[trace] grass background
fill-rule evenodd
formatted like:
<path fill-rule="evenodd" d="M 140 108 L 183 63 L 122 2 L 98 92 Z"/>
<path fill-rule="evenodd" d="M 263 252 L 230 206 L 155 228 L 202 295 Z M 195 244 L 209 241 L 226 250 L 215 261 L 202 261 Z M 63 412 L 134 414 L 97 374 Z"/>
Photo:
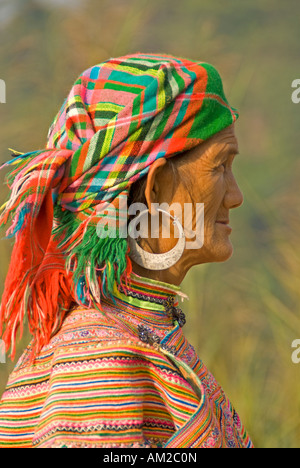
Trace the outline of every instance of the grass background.
<path fill-rule="evenodd" d="M 235 161 L 235 176 L 244 195 L 244 205 L 231 213 L 233 256 L 225 263 L 200 265 L 190 270 L 181 287 L 191 298 L 181 306 L 187 315 L 186 334 L 205 363 L 220 382 L 241 416 L 257 447 L 300 448 L 300 365 L 293 364 L 291 342 L 300 338 L 299 301 L 300 297 L 300 257 L 299 238 L 300 230 L 299 179 L 300 174 L 299 141 L 300 106 L 292 103 L 292 81 L 300 77 L 299 61 L 300 51 L 299 27 L 300 5 L 299 0 L 244 0 L 240 3 L 233 0 L 137 0 L 76 0 L 63 1 L 0 0 L 0 78 L 6 81 L 6 104 L 0 104 L 0 161 L 4 162 L 10 155 L 8 147 L 24 152 L 44 147 L 48 128 L 77 76 L 85 69 L 110 57 L 139 51 L 168 53 L 209 62 L 216 66 L 222 75 L 227 96 L 231 104 L 239 109 L 241 115 L 236 128 L 241 154 Z M 2 291 L 11 251 L 11 242 L 3 239 L 0 244 L 0 292 Z M 15 363 L 0 364 L 0 395 Z M 7 198 L 7 189 L 2 183 L 5 174 L 1 174 L 0 202 Z M 18 356 L 22 352 L 29 338 L 26 334 L 18 346 Z"/>

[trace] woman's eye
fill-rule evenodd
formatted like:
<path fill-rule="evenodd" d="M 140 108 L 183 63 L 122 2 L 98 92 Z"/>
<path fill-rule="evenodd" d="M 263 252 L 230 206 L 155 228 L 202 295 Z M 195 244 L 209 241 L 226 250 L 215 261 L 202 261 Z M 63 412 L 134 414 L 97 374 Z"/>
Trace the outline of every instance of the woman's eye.
<path fill-rule="evenodd" d="M 215 169 L 221 169 L 222 170 L 223 168 L 225 172 L 226 168 L 226 163 L 224 163 L 222 164 L 216 167 L 218 168 Z"/>

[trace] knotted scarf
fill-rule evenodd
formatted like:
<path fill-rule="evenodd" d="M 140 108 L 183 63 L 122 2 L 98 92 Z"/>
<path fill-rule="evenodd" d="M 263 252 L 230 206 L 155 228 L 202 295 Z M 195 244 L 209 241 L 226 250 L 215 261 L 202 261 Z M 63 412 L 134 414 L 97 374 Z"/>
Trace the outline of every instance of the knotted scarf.
<path fill-rule="evenodd" d="M 238 117 L 237 111 L 229 106 L 224 94 L 221 78 L 215 68 L 209 64 L 163 55 L 138 53 L 108 60 L 84 71 L 75 82 L 49 130 L 46 148 L 23 154 L 14 154 L 13 159 L 1 167 L 13 166 L 6 180 L 11 191 L 8 202 L 2 207 L 0 222 L 2 226 L 10 225 L 5 236 L 16 238 L 4 289 L 0 311 L 1 328 L 7 351 L 11 346 L 11 357 L 14 358 L 16 334 L 27 316 L 29 328 L 34 337 L 33 351 L 35 355 L 59 328 L 72 303 L 101 308 L 101 297 L 112 294 L 114 283 L 130 276 L 131 268 L 127 238 L 120 234 L 120 226 L 124 227 L 122 215 L 131 184 L 147 174 L 152 163 L 159 158 L 168 158 L 191 149 L 233 123 Z M 105 218 L 109 219 L 112 208 L 118 219 L 115 236 L 105 235 Z"/>

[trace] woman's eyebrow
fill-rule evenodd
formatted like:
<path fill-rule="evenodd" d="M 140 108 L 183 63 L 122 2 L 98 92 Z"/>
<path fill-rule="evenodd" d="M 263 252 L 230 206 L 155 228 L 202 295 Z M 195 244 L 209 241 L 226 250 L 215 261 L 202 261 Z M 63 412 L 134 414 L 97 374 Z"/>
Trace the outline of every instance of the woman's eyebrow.
<path fill-rule="evenodd" d="M 240 154 L 238 147 L 235 145 L 230 145 L 218 152 L 215 156 L 216 159 L 224 158 L 225 156 L 228 157 L 233 155 L 235 156 Z"/>

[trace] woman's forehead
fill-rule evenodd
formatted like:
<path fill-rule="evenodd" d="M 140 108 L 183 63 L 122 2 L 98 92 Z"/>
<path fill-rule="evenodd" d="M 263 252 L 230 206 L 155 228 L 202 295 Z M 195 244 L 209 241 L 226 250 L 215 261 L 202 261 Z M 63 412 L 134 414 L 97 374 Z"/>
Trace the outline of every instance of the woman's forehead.
<path fill-rule="evenodd" d="M 239 154 L 238 140 L 235 133 L 234 126 L 231 126 L 214 135 L 211 139 L 207 141 L 207 146 L 214 152 L 227 152 L 230 154 Z"/>
<path fill-rule="evenodd" d="M 192 149 L 188 151 L 183 155 L 179 158 L 178 162 L 183 164 L 200 159 L 213 158 L 218 155 L 224 155 L 225 153 L 229 155 L 235 155 L 239 154 L 239 150 L 238 141 L 233 129 L 228 128 L 220 132 L 210 139 L 206 141 Z"/>

